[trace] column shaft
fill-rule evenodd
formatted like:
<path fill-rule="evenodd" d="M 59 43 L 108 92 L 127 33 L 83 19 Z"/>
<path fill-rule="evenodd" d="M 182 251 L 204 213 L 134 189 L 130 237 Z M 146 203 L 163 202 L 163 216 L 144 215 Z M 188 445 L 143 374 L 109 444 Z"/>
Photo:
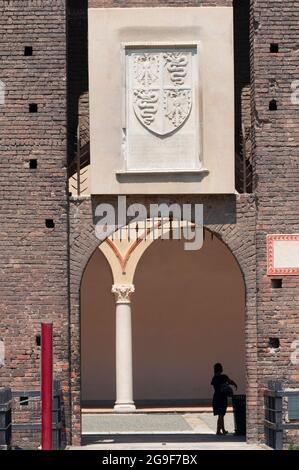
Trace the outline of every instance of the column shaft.
<path fill-rule="evenodd" d="M 116 411 L 125 412 L 136 410 L 133 399 L 133 378 L 132 355 L 132 339 L 131 304 L 128 295 L 134 291 L 134 286 L 113 286 L 112 290 L 116 295 L 116 402 L 114 408 Z"/>

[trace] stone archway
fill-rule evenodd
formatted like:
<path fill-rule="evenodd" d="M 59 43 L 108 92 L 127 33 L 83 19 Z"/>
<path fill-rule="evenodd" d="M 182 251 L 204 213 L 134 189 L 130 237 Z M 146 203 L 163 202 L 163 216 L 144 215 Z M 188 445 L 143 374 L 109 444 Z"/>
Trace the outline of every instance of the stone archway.
<path fill-rule="evenodd" d="M 192 252 L 184 250 L 184 240 L 156 240 L 147 246 L 144 240 L 139 244 L 140 252 L 134 259 L 134 244 L 126 246 L 124 239 L 118 246 L 111 241 L 103 243 L 90 260 L 84 274 L 81 289 L 81 348 L 82 402 L 84 407 L 112 407 L 117 398 L 116 410 L 134 411 L 135 405 L 210 405 L 212 392 L 210 384 L 213 363 L 222 361 L 226 371 L 238 384 L 240 393 L 245 394 L 245 291 L 243 278 L 238 265 L 228 248 L 209 231 L 205 229 L 205 240 L 201 250 Z M 121 350 L 120 358 L 115 357 L 115 330 L 118 325 L 121 342 L 127 338 L 133 351 L 127 370 L 125 360 L 126 350 Z M 125 379 L 125 388 L 130 374 L 132 379 L 129 402 L 125 391 L 120 390 L 122 377 L 115 383 L 116 364 L 118 360 L 121 373 Z M 117 312 L 121 305 L 130 310 L 129 303 L 133 306 L 129 314 L 128 325 L 118 324 L 118 314 L 124 322 L 127 311 Z M 111 291 L 112 284 L 117 303 L 116 319 L 114 301 Z M 135 275 L 130 276 L 131 267 L 136 267 Z M 114 264 L 114 279 L 110 274 Z M 112 265 L 108 266 L 107 257 Z"/>
<path fill-rule="evenodd" d="M 207 208 L 204 220 L 204 225 L 222 240 L 228 247 L 237 261 L 243 274 L 246 287 L 246 358 L 247 380 L 247 438 L 248 442 L 258 442 L 258 423 L 257 419 L 259 406 L 257 384 L 257 342 L 256 319 L 255 264 L 255 250 L 253 240 L 255 232 L 255 204 L 252 198 L 243 196 L 238 198 L 227 197 L 217 198 L 213 201 L 208 197 L 198 197 L 195 202 L 204 203 Z M 88 261 L 99 244 L 94 233 L 95 224 L 93 215 L 95 203 L 104 199 L 98 198 L 96 202 L 88 197 L 72 201 L 70 218 L 71 226 L 71 238 L 70 295 L 71 371 L 72 428 L 72 439 L 74 444 L 78 444 L 81 438 L 80 405 L 81 373 L 80 362 L 80 286 L 83 274 Z M 111 203 L 116 204 L 115 198 Z M 180 203 L 184 202 L 183 196 Z"/>

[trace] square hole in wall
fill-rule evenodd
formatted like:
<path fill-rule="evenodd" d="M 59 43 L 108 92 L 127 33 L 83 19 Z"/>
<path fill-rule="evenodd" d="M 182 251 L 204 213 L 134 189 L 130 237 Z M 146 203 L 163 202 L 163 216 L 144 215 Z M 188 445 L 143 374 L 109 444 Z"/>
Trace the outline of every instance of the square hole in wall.
<path fill-rule="evenodd" d="M 30 103 L 29 106 L 29 112 L 32 113 L 37 113 L 38 111 L 38 105 L 35 103 Z"/>
<path fill-rule="evenodd" d="M 37 346 L 41 346 L 41 335 L 39 334 L 37 334 L 35 338 L 35 341 Z"/>
<path fill-rule="evenodd" d="M 274 289 L 281 289 L 282 287 L 282 279 L 276 278 L 272 279 L 271 280 L 271 287 Z"/>
<path fill-rule="evenodd" d="M 25 46 L 24 49 L 24 56 L 32 56 L 33 54 L 33 50 L 32 46 Z"/>
<path fill-rule="evenodd" d="M 54 228 L 55 226 L 55 224 L 53 219 L 46 219 L 45 222 L 46 227 L 49 228 Z"/>
<path fill-rule="evenodd" d="M 279 44 L 277 43 L 271 43 L 270 46 L 270 53 L 278 53 L 279 51 Z"/>
<path fill-rule="evenodd" d="M 272 111 L 276 111 L 278 108 L 277 103 L 278 102 L 274 99 L 270 101 L 269 104 L 269 110 Z"/>
<path fill-rule="evenodd" d="M 269 338 L 269 347 L 274 349 L 278 349 L 280 346 L 280 342 L 279 338 Z"/>
<path fill-rule="evenodd" d="M 37 159 L 30 159 L 29 164 L 29 168 L 32 169 L 37 169 Z"/>

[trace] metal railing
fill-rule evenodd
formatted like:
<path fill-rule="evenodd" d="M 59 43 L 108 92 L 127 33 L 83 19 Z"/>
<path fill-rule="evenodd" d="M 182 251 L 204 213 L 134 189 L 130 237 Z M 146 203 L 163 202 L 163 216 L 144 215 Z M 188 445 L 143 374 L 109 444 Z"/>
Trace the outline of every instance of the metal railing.
<path fill-rule="evenodd" d="M 8 388 L 0 389 L 0 449 L 9 449 L 11 446 L 12 437 L 16 432 L 18 435 L 18 441 L 22 441 L 22 435 L 28 446 L 32 438 L 27 435 L 34 436 L 35 445 L 41 439 L 35 435 L 41 433 L 41 395 L 40 390 L 32 390 L 12 391 Z M 62 416 L 60 392 L 60 385 L 58 380 L 54 378 L 53 385 L 53 404 L 52 415 L 53 419 L 52 430 L 52 435 L 53 449 L 56 450 L 63 448 L 62 429 Z"/>
<path fill-rule="evenodd" d="M 11 445 L 12 425 L 11 421 L 12 415 L 11 411 L 12 401 L 12 394 L 10 388 L 0 388 L 0 450 L 6 450 L 10 449 Z"/>
<path fill-rule="evenodd" d="M 299 405 L 297 412 L 297 417 L 292 405 L 294 401 L 299 403 L 299 390 L 290 390 L 292 389 L 284 390 L 282 388 L 281 383 L 272 383 L 269 388 L 264 394 L 265 406 L 265 418 L 264 422 L 265 434 L 265 441 L 268 446 L 276 450 L 282 450 L 284 447 L 285 430 L 299 430 Z M 283 406 L 286 402 L 287 407 Z"/>

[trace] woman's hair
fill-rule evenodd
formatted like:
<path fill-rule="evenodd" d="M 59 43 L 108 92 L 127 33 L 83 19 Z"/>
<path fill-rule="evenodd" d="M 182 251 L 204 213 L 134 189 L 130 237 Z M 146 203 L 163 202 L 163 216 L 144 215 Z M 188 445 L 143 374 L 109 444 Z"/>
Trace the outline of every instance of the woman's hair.
<path fill-rule="evenodd" d="M 221 363 L 216 363 L 214 366 L 214 374 L 218 374 L 223 372 L 223 368 Z"/>

